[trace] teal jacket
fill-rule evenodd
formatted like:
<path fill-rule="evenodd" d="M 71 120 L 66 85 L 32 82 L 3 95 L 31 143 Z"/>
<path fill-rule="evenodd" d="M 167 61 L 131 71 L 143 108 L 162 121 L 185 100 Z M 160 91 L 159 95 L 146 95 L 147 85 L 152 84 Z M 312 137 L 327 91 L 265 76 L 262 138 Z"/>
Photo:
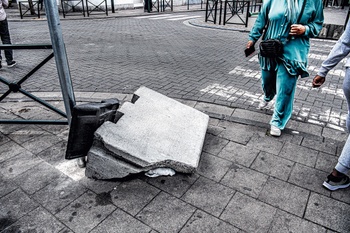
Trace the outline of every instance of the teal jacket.
<path fill-rule="evenodd" d="M 304 1 L 307 1 L 301 18 L 298 24 L 303 24 L 306 28 L 304 35 L 290 37 L 289 35 L 290 27 L 292 23 L 288 21 L 286 16 L 287 6 L 286 0 L 264 0 L 262 8 L 254 25 L 249 35 L 249 41 L 257 42 L 262 35 L 265 24 L 269 21 L 268 28 L 263 39 L 280 39 L 284 45 L 284 52 L 282 57 L 270 59 L 259 56 L 260 65 L 263 70 L 270 70 L 276 67 L 277 58 L 281 60 L 291 75 L 301 75 L 301 77 L 308 77 L 309 75 L 307 70 L 308 60 L 308 56 L 310 45 L 309 39 L 317 36 L 322 28 L 324 19 L 323 12 L 323 7 L 322 0 L 298 0 L 300 9 Z"/>

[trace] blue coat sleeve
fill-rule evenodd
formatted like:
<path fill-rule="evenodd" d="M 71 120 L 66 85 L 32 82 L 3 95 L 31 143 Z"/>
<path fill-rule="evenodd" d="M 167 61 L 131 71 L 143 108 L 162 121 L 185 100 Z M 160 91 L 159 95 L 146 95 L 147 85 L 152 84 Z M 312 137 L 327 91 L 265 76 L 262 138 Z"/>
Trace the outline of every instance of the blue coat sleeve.
<path fill-rule="evenodd" d="M 312 38 L 317 37 L 323 26 L 324 17 L 323 12 L 323 5 L 322 0 L 314 0 L 314 5 L 315 9 L 311 12 L 306 12 L 312 10 L 307 7 L 307 5 L 306 5 L 304 13 L 305 17 L 307 15 L 313 14 L 311 19 L 307 18 L 301 18 L 301 24 L 303 24 L 306 28 L 304 35 L 308 37 L 308 38 Z"/>
<path fill-rule="evenodd" d="M 267 16 L 268 9 L 270 5 L 271 0 L 266 0 L 264 1 L 263 2 L 262 9 L 261 9 L 253 27 L 250 32 L 249 36 L 249 40 L 253 41 L 254 43 L 257 41 L 258 41 L 262 34 L 265 26 L 268 19 L 267 20 L 268 14 Z"/>

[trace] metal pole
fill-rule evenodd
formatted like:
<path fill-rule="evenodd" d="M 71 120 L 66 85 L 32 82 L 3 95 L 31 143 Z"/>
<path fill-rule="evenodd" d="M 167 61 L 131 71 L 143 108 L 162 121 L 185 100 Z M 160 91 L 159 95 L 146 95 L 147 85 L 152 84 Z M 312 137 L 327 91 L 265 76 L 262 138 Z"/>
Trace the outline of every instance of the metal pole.
<path fill-rule="evenodd" d="M 58 13 L 58 8 L 55 0 L 44 0 L 46 13 L 51 40 L 59 78 L 62 94 L 67 116 L 68 122 L 70 126 L 72 115 L 72 110 L 75 105 L 75 98 L 71 79 L 68 61 L 64 44 L 62 32 L 60 25 L 60 21 Z"/>

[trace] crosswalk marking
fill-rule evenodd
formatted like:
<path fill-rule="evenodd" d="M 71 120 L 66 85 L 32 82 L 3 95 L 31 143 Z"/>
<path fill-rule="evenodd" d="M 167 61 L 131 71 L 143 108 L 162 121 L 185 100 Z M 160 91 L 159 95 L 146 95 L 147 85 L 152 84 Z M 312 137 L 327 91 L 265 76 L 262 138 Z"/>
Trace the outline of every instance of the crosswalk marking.
<path fill-rule="evenodd" d="M 150 20 L 155 20 L 164 19 L 173 18 L 177 18 L 187 16 L 185 15 L 170 15 L 172 16 L 167 16 L 163 17 L 165 16 L 160 16 L 157 18 L 150 18 Z"/>
<path fill-rule="evenodd" d="M 154 15 L 150 16 L 139 16 L 134 18 L 141 19 L 148 18 L 152 18 L 161 17 L 159 16 L 161 15 Z M 161 16 L 168 16 L 173 15 L 171 14 L 162 14 Z"/>
<path fill-rule="evenodd" d="M 198 18 L 203 16 L 184 16 L 186 17 L 171 19 L 166 19 L 171 21 L 178 20 L 184 20 L 194 18 Z"/>

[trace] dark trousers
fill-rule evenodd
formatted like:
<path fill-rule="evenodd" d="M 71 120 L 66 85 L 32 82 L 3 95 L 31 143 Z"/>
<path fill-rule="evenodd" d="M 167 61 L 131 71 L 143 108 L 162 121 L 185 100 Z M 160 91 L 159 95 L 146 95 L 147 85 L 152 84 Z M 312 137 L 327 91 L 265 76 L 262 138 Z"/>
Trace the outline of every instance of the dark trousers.
<path fill-rule="evenodd" d="M 11 41 L 9 31 L 7 17 L 5 20 L 1 21 L 0 22 L 0 34 L 1 40 L 3 44 L 11 44 Z M 10 50 L 4 50 L 6 61 L 7 62 L 11 62 L 13 59 L 13 53 L 12 49 Z M 1 51 L 0 52 L 0 60 L 2 60 Z"/>

